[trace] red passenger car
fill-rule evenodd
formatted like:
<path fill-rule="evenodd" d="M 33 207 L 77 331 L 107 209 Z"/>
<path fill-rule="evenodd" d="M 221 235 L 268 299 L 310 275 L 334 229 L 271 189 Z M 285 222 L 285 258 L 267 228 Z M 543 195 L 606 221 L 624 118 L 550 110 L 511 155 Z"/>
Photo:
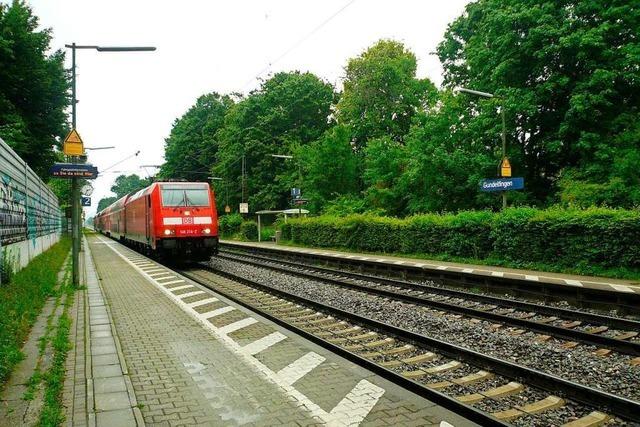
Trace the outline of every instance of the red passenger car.
<path fill-rule="evenodd" d="M 159 182 L 120 199 L 97 214 L 94 220 L 95 229 L 104 234 L 120 240 L 143 251 L 171 257 L 179 257 L 183 260 L 204 260 L 217 253 L 218 241 L 217 215 L 213 193 L 207 183 L 171 182 Z"/>

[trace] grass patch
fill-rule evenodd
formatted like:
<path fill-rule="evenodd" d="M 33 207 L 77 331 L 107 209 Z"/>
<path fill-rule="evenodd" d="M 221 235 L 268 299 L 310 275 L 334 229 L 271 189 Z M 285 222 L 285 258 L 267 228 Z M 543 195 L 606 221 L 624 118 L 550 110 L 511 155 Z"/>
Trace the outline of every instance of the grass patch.
<path fill-rule="evenodd" d="M 47 298 L 53 295 L 57 280 L 57 276 L 70 249 L 71 243 L 70 239 L 62 236 L 61 241 L 45 252 L 34 258 L 28 266 L 13 275 L 10 282 L 0 284 L 0 389 L 4 387 L 9 375 L 17 363 L 24 357 L 20 349 Z"/>

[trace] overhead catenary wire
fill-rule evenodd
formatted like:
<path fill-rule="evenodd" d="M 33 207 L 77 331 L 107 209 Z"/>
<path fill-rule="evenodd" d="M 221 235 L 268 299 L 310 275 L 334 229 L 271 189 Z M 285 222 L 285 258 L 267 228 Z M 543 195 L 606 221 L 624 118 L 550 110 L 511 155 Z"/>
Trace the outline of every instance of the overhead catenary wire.
<path fill-rule="evenodd" d="M 253 77 L 244 84 L 243 90 L 253 83 L 257 79 L 258 79 L 275 64 L 281 60 L 311 37 L 331 21 L 355 2 L 357 0 L 351 0 L 328 17 L 315 27 L 308 33 L 293 44 L 281 54 L 269 63 Z"/>

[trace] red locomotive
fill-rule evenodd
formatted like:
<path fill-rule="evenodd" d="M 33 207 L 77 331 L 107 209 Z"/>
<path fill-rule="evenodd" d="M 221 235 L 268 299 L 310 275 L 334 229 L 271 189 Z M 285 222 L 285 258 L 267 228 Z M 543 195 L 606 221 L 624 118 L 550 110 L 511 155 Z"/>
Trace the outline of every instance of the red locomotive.
<path fill-rule="evenodd" d="M 101 233 L 121 241 L 142 251 L 168 257 L 176 257 L 181 260 L 205 260 L 218 252 L 218 226 L 214 195 L 207 183 L 175 182 L 158 182 L 134 193 L 123 197 L 95 215 L 94 228 Z"/>

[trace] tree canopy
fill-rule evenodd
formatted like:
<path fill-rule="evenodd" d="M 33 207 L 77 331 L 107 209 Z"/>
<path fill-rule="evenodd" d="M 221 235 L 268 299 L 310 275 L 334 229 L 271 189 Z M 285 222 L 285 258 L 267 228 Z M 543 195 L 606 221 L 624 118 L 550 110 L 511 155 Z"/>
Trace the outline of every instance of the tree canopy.
<path fill-rule="evenodd" d="M 14 0 L 10 5 L 0 4 L 0 137 L 15 150 L 43 180 L 49 180 L 48 169 L 57 158 L 53 147 L 58 146 L 67 129 L 65 110 L 69 103 L 69 79 L 64 67 L 64 53 L 59 50 L 47 55 L 51 39 L 51 31 L 47 29 L 38 31 L 38 20 L 27 5 L 23 1 Z"/>
<path fill-rule="evenodd" d="M 262 83 L 260 87 L 235 103 L 223 102 L 224 96 L 214 94 L 212 107 L 201 99 L 175 124 L 167 143 L 165 172 L 172 177 L 198 178 L 176 172 L 186 164 L 207 168 L 223 180 L 218 186 L 218 196 L 235 208 L 244 197 L 252 210 L 288 207 L 290 187 L 300 187 L 313 212 L 366 212 L 402 216 L 418 213 L 500 208 L 499 197 L 478 191 L 481 179 L 497 177 L 501 154 L 502 112 L 505 116 L 507 151 L 515 176 L 525 177 L 525 191 L 511 192 L 508 199 L 514 205 L 635 206 L 640 205 L 640 48 L 637 35 L 640 30 L 640 8 L 627 1 L 478 0 L 467 5 L 462 15 L 450 24 L 435 52 L 443 65 L 444 81 L 441 89 L 417 74 L 417 57 L 399 41 L 380 40 L 346 63 L 341 93 L 312 74 L 297 72 L 278 73 Z M 457 86 L 495 94 L 490 99 L 456 91 Z M 241 184 L 242 158 L 246 161 L 246 185 Z M 274 158 L 272 154 L 289 155 L 293 159 Z"/>

